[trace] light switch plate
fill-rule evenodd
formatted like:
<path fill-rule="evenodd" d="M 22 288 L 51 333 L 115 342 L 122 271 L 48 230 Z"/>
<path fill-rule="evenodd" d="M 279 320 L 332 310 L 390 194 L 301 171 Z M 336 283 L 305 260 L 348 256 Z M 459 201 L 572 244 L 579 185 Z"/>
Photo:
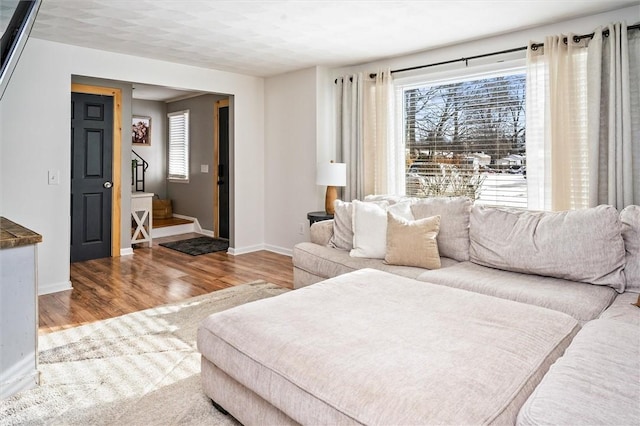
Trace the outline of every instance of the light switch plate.
<path fill-rule="evenodd" d="M 201 173 L 208 173 L 209 171 L 209 166 L 207 165 L 201 165 Z"/>
<path fill-rule="evenodd" d="M 60 181 L 60 174 L 59 170 L 49 170 L 48 173 L 48 184 L 51 185 L 59 185 Z"/>

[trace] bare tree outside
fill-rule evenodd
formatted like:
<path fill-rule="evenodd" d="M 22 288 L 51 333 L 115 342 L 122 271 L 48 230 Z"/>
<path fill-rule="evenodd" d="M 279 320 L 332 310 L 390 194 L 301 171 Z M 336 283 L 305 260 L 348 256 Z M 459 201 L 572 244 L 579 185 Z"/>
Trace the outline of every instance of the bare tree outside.
<path fill-rule="evenodd" d="M 525 86 L 525 74 L 509 75 L 416 88 L 404 91 L 406 160 L 407 168 L 407 194 L 414 196 L 465 195 L 485 204 L 500 204 L 526 207 Z"/>

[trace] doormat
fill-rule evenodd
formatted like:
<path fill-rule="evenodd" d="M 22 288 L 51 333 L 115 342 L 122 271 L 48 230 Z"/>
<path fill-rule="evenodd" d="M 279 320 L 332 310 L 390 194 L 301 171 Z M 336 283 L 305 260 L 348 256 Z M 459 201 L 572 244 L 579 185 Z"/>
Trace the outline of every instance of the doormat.
<path fill-rule="evenodd" d="M 221 251 L 225 251 L 228 249 L 229 245 L 228 241 L 226 240 L 216 238 L 206 237 L 199 237 L 158 244 L 161 246 L 194 256 L 210 253 Z"/>

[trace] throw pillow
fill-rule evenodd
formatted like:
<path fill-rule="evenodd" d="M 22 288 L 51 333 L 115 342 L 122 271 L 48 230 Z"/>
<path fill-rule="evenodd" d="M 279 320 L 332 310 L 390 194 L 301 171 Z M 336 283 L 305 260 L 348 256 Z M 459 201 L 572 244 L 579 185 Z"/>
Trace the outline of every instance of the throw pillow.
<path fill-rule="evenodd" d="M 339 200 L 334 200 L 334 210 L 333 235 L 329 242 L 329 246 L 333 248 L 345 250 L 351 250 L 353 247 L 352 213 L 352 203 Z"/>
<path fill-rule="evenodd" d="M 440 216 L 435 216 L 417 220 L 408 220 L 398 216 L 390 212 L 387 212 L 387 243 L 385 259 L 385 263 L 395 265 L 412 266 L 430 269 L 439 269 L 441 265 L 436 237 L 438 236 L 440 221 Z"/>
<path fill-rule="evenodd" d="M 377 258 L 382 259 L 385 257 L 386 249 L 386 212 L 388 205 L 386 202 L 383 204 L 355 200 L 352 202 L 353 210 L 353 219 L 352 223 L 353 235 L 353 248 L 350 252 L 351 257 Z"/>
<path fill-rule="evenodd" d="M 440 255 L 460 261 L 469 261 L 469 219 L 472 203 L 470 199 L 465 197 L 438 197 L 424 199 L 413 204 L 411 208 L 414 218 L 419 219 L 435 216 L 441 216 L 440 229 L 437 241 Z"/>

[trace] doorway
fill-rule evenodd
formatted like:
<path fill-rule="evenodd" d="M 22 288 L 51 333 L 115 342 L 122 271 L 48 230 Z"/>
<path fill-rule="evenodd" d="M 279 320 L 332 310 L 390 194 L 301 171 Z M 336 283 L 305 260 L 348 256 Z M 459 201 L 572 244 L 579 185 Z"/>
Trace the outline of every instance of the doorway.
<path fill-rule="evenodd" d="M 214 191 L 214 236 L 220 238 L 229 239 L 229 203 L 230 189 L 229 134 L 229 99 L 216 101 L 214 109 L 214 129 L 214 164 L 216 167 Z"/>
<path fill-rule="evenodd" d="M 71 208 L 70 256 L 71 262 L 120 255 L 121 198 L 120 193 L 121 137 L 121 91 L 117 89 L 77 84 L 72 84 L 71 91 Z"/>

